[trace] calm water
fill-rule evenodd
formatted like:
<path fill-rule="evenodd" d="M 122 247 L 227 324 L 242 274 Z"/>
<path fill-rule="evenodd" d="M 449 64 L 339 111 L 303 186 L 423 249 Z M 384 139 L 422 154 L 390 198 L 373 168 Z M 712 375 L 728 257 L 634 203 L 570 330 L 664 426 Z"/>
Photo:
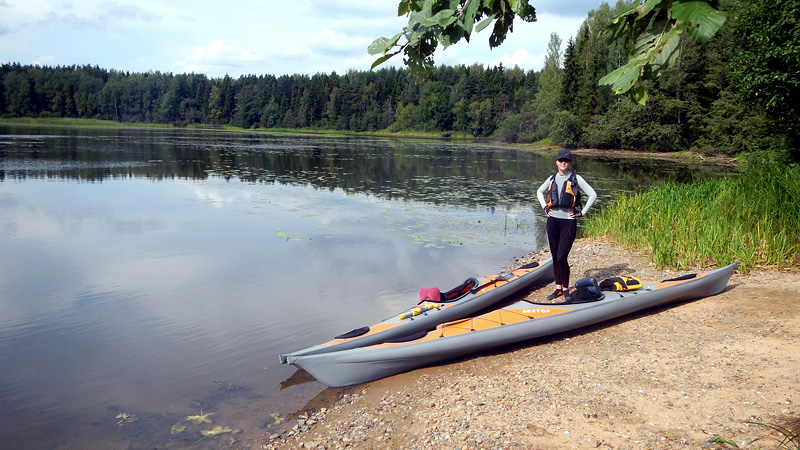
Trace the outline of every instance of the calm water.
<path fill-rule="evenodd" d="M 278 354 L 316 344 L 342 332 L 383 319 L 416 302 L 418 289 L 431 286 L 449 289 L 470 276 L 490 275 L 546 244 L 535 189 L 555 169 L 551 159 L 511 150 L 446 142 L 164 130 L 111 130 L 0 126 L 0 424 L 0 445 L 4 449 L 204 448 L 237 439 L 232 449 L 275 427 L 274 421 L 300 409 L 326 387 L 315 381 L 293 384 L 294 368 L 278 364 Z M 585 160 L 578 167 L 606 200 L 616 191 L 653 183 L 654 179 L 693 176 L 683 167 L 632 165 Z M 218 425 L 241 429 L 243 433 L 201 440 L 199 431 Z M 184 418 L 213 411 L 213 425 L 193 425 Z M 172 425 L 187 426 L 183 433 L 171 434 Z"/>

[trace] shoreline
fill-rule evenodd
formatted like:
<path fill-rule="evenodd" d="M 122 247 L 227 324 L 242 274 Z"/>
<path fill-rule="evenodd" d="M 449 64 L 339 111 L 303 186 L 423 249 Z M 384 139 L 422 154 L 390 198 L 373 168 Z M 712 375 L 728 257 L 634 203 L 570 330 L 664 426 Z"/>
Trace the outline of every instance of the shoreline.
<path fill-rule="evenodd" d="M 800 316 L 797 312 L 800 273 L 771 270 L 734 274 L 727 288 L 718 295 L 665 308 L 641 312 L 589 327 L 527 342 L 507 348 L 342 389 L 327 389 L 287 420 L 288 424 L 283 430 L 265 429 L 252 438 L 251 447 L 275 450 L 300 448 L 331 449 L 581 449 L 659 449 L 718 448 L 727 440 L 743 447 L 753 440 L 770 436 L 770 425 L 800 418 L 800 358 L 795 350 L 800 342 Z M 570 256 L 574 279 L 590 276 L 634 275 L 645 283 L 700 270 L 678 271 L 655 269 L 644 256 L 628 252 L 602 239 L 578 239 Z M 546 284 L 525 296 L 540 301 L 553 287 Z M 534 258 L 530 255 L 515 262 L 514 267 Z"/>

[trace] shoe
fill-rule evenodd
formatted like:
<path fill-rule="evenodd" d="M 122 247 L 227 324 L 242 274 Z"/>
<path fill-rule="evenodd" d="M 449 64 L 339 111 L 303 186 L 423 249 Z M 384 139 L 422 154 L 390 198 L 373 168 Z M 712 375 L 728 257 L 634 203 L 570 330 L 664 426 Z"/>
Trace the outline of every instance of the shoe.
<path fill-rule="evenodd" d="M 553 300 L 560 296 L 562 296 L 564 292 L 562 289 L 556 289 L 554 292 L 546 297 L 547 300 Z"/>

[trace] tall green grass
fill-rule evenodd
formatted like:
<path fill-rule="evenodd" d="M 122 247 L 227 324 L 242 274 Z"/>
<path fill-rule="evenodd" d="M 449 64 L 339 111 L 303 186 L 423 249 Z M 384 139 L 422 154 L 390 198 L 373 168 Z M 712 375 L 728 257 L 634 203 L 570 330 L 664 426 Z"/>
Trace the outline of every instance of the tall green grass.
<path fill-rule="evenodd" d="M 651 261 L 658 266 L 684 269 L 690 266 L 724 265 L 736 261 L 742 270 L 747 271 L 757 266 L 785 267 L 800 267 L 800 166 L 754 166 L 740 174 L 721 179 L 707 179 L 690 184 L 665 183 L 636 194 L 621 194 L 598 214 L 587 218 L 584 232 L 589 236 L 611 236 L 622 246 L 632 249 L 650 251 Z"/>

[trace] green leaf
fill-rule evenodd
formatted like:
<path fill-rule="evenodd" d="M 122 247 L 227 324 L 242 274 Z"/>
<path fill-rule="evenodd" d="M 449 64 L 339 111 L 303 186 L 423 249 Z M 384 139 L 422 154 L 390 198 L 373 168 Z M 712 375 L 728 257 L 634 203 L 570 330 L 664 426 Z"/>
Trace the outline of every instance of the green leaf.
<path fill-rule="evenodd" d="M 670 9 L 673 18 L 678 22 L 678 26 L 684 28 L 695 41 L 701 43 L 707 43 L 724 23 L 727 17 L 727 13 L 716 10 L 704 1 L 677 1 Z"/>
<path fill-rule="evenodd" d="M 423 27 L 419 27 L 406 35 L 406 38 L 410 47 L 414 48 L 418 46 L 421 40 L 425 37 L 425 33 L 427 32 L 427 28 Z"/>
<path fill-rule="evenodd" d="M 457 18 L 453 17 L 454 10 L 443 10 L 430 17 L 419 23 L 423 26 L 431 27 L 432 26 L 441 26 L 443 29 L 457 20 Z"/>
<path fill-rule="evenodd" d="M 665 43 L 658 49 L 652 62 L 652 70 L 655 75 L 663 68 L 675 65 L 677 57 L 680 53 L 680 37 L 681 31 L 677 29 L 667 34 Z"/>
<path fill-rule="evenodd" d="M 653 24 L 647 29 L 637 36 L 631 54 L 638 58 L 646 58 L 649 62 L 653 60 L 655 56 L 653 52 L 658 50 L 666 41 L 665 35 L 667 34 L 670 24 L 664 19 Z"/>
<path fill-rule="evenodd" d="M 609 85 L 616 94 L 621 94 L 629 91 L 639 79 L 646 62 L 638 59 L 630 59 L 628 63 L 608 74 L 599 80 L 599 85 Z"/>
<path fill-rule="evenodd" d="M 476 0 L 467 0 L 468 2 L 461 18 L 461 22 L 464 28 L 466 35 L 470 35 L 472 32 L 477 13 L 480 6 L 480 1 Z"/>
<path fill-rule="evenodd" d="M 633 91 L 632 95 L 635 101 L 641 105 L 645 105 L 647 100 L 647 93 L 645 89 L 642 85 L 637 85 Z"/>
<path fill-rule="evenodd" d="M 412 2 L 408 0 L 401 0 L 399 3 L 398 7 L 398 11 L 397 15 L 402 16 L 410 12 L 411 10 L 411 6 Z"/>
<path fill-rule="evenodd" d="M 443 0 L 441 6 L 440 4 L 439 10 L 443 10 L 447 9 L 451 10 L 455 12 L 459 6 L 460 0 Z"/>
<path fill-rule="evenodd" d="M 628 16 L 636 14 L 638 15 L 639 11 L 638 5 L 635 5 L 621 12 L 615 16 L 610 20 L 609 25 L 616 25 L 626 21 Z"/>
<path fill-rule="evenodd" d="M 532 22 L 536 21 L 536 15 L 535 8 L 530 5 L 527 0 L 509 0 L 510 5 L 512 11 L 516 14 L 524 21 L 528 22 Z"/>
<path fill-rule="evenodd" d="M 391 58 L 401 52 L 399 50 L 398 52 L 387 54 L 381 57 L 374 61 L 370 68 L 371 69 L 373 69 L 384 62 Z"/>
<path fill-rule="evenodd" d="M 491 23 L 494 19 L 495 21 L 496 15 L 491 15 L 480 22 L 475 29 L 476 33 L 481 31 L 491 24 Z"/>
<path fill-rule="evenodd" d="M 603 34 L 607 42 L 612 42 L 615 40 L 620 38 L 625 32 L 628 24 L 633 22 L 638 15 L 638 5 L 636 6 L 632 6 L 613 17 L 605 27 L 604 26 Z"/>
<path fill-rule="evenodd" d="M 458 21 L 442 33 L 441 40 L 444 47 L 446 48 L 458 42 L 463 38 L 470 39 L 465 33 L 463 27 Z"/>
<path fill-rule="evenodd" d="M 642 17 L 648 15 L 648 14 L 660 4 L 661 4 L 663 0 L 648 0 L 644 2 L 644 4 L 633 7 L 639 12 L 641 18 Z"/>
<path fill-rule="evenodd" d="M 382 37 L 377 39 L 370 44 L 368 48 L 369 55 L 384 54 L 396 45 L 403 33 L 401 32 L 389 39 Z"/>
<path fill-rule="evenodd" d="M 428 19 L 433 15 L 432 10 L 432 0 L 426 0 L 422 7 L 419 11 L 412 11 L 409 15 L 408 28 L 415 30 L 421 26 L 422 22 Z"/>

